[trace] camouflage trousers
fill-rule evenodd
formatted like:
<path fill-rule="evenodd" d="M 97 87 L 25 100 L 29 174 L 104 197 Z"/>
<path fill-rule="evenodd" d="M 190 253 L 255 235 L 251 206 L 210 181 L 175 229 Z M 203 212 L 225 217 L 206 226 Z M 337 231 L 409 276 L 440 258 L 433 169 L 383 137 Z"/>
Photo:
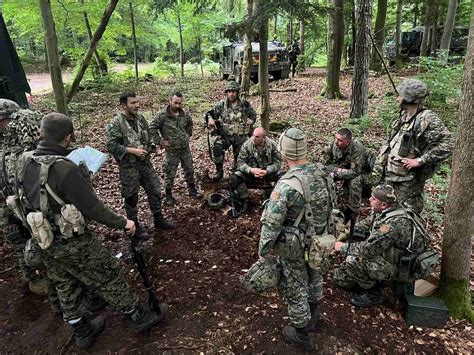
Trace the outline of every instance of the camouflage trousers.
<path fill-rule="evenodd" d="M 166 150 L 165 160 L 164 164 L 165 180 L 165 190 L 172 190 L 174 184 L 174 180 L 177 172 L 178 167 L 180 163 L 184 171 L 184 175 L 185 179 L 188 184 L 195 184 L 194 176 L 194 172 L 192 155 L 189 146 L 181 149 Z"/>
<path fill-rule="evenodd" d="M 403 203 L 404 206 L 409 207 L 418 213 L 421 213 L 424 207 L 424 199 L 423 195 L 425 182 L 414 179 L 409 181 L 398 182 L 400 181 L 390 181 L 390 179 L 385 179 L 385 183 L 393 186 L 396 195 L 399 202 Z"/>
<path fill-rule="evenodd" d="M 343 185 L 344 193 L 348 195 L 348 199 L 347 206 L 349 208 L 353 211 L 358 212 L 360 207 L 360 203 L 362 191 L 362 179 L 360 175 L 352 179 L 343 181 Z"/>
<path fill-rule="evenodd" d="M 214 163 L 219 164 L 223 164 L 225 157 L 225 152 L 231 147 L 232 147 L 234 162 L 234 168 L 237 164 L 237 158 L 240 152 L 242 146 L 244 142 L 248 139 L 248 135 L 239 135 L 235 134 L 228 137 L 229 142 L 227 144 L 226 140 L 219 136 L 215 139 L 213 147 L 213 153 Z"/>
<path fill-rule="evenodd" d="M 231 175 L 230 182 L 231 186 L 235 191 L 239 199 L 244 200 L 249 199 L 249 192 L 247 186 L 249 184 L 260 184 L 264 185 L 265 183 L 278 181 L 281 175 L 280 172 L 273 173 L 269 174 L 263 178 L 257 178 L 251 174 L 249 174 L 239 171 L 237 171 Z"/>
<path fill-rule="evenodd" d="M 304 259 L 297 260 L 293 259 L 291 260 L 280 258 L 280 262 L 282 266 L 282 272 L 278 286 L 278 290 L 280 295 L 288 305 L 288 313 L 290 321 L 295 327 L 300 328 L 307 326 L 311 316 L 309 303 L 317 303 L 323 298 L 323 277 L 322 272 L 311 269 L 307 266 Z"/>
<path fill-rule="evenodd" d="M 347 255 L 344 265 L 334 270 L 334 282 L 341 287 L 348 289 L 354 288 L 358 286 L 364 289 L 369 289 L 375 286 L 377 280 L 388 280 L 393 278 L 397 270 L 396 266 L 382 256 L 378 256 L 368 260 L 362 260 L 354 255 Z"/>
<path fill-rule="evenodd" d="M 148 158 L 144 160 L 127 161 L 119 164 L 119 172 L 122 189 L 121 190 L 122 195 L 125 200 L 125 207 L 128 218 L 133 219 L 137 217 L 138 209 L 136 208 L 138 201 L 138 195 L 141 185 L 144 189 L 149 203 L 150 209 L 153 214 L 161 212 L 162 199 L 161 194 L 161 185 L 160 180 L 150 160 Z"/>
<path fill-rule="evenodd" d="M 44 261 L 49 279 L 54 283 L 58 296 L 65 321 L 76 319 L 89 314 L 88 308 L 83 300 L 86 288 L 92 290 L 108 303 L 113 309 L 118 311 L 129 310 L 138 303 L 138 297 L 130 288 L 121 272 L 117 261 L 106 248 L 101 245 L 91 233 L 87 232 L 86 234 L 66 240 L 56 236 L 53 244 L 47 249 L 42 251 L 45 257 Z"/>

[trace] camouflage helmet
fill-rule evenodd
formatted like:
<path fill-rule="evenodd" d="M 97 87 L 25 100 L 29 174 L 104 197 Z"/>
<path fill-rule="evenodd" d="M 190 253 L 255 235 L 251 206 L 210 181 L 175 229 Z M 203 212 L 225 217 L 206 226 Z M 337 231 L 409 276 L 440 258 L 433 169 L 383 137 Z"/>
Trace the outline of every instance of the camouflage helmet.
<path fill-rule="evenodd" d="M 212 193 L 208 196 L 207 201 L 208 205 L 211 209 L 216 210 L 217 210 L 223 207 L 226 201 L 226 199 L 224 195 L 220 193 Z"/>
<path fill-rule="evenodd" d="M 280 268 L 278 263 L 275 258 L 265 258 L 264 260 L 260 260 L 253 264 L 244 276 L 242 276 L 240 280 L 242 284 L 247 290 L 260 294 L 268 291 L 273 288 L 277 287 L 278 283 L 280 279 Z"/>
<path fill-rule="evenodd" d="M 0 99 L 0 120 L 5 119 L 10 117 L 10 115 L 16 112 L 20 109 L 19 105 L 15 102 L 11 100 L 5 99 Z"/>
<path fill-rule="evenodd" d="M 405 79 L 397 86 L 397 90 L 400 96 L 402 96 L 407 103 L 412 104 L 419 104 L 429 95 L 427 85 L 423 82 L 419 80 L 415 79 Z"/>
<path fill-rule="evenodd" d="M 231 91 L 235 91 L 239 92 L 241 88 L 239 83 L 235 81 L 229 81 L 226 86 L 225 91 L 226 92 Z"/>

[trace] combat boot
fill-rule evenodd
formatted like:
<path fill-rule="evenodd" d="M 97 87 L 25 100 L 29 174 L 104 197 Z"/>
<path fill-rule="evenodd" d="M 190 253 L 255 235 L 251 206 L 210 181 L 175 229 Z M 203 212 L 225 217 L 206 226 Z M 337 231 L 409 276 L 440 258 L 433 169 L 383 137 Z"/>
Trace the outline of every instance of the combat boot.
<path fill-rule="evenodd" d="M 352 304 L 359 308 L 366 308 L 383 303 L 384 298 L 383 295 L 383 286 L 378 284 L 372 288 L 368 290 L 364 293 L 353 297 L 351 300 L 351 304 Z"/>
<path fill-rule="evenodd" d="M 190 196 L 194 198 L 198 199 L 202 198 L 203 195 L 196 189 L 196 185 L 194 183 L 190 183 L 189 185 L 188 183 L 188 192 L 189 196 Z"/>
<path fill-rule="evenodd" d="M 90 347 L 94 341 L 97 335 L 103 331 L 105 324 L 105 319 L 103 316 L 99 316 L 91 321 L 83 316 L 80 321 L 72 325 L 74 338 L 75 338 L 76 344 L 80 349 L 86 349 Z"/>
<path fill-rule="evenodd" d="M 223 177 L 224 174 L 223 165 L 222 163 L 216 163 L 216 173 L 212 178 L 212 180 L 216 181 L 220 181 Z"/>
<path fill-rule="evenodd" d="M 165 303 L 160 303 L 159 306 L 160 310 L 160 314 L 158 314 L 147 307 L 146 309 L 140 305 L 134 307 L 133 311 L 127 315 L 129 327 L 136 333 L 144 332 L 152 327 L 158 323 L 164 320 L 169 306 Z"/>
<path fill-rule="evenodd" d="M 308 324 L 308 327 L 309 331 L 315 331 L 316 329 L 317 322 L 319 321 L 320 312 L 319 303 L 309 303 L 311 318 Z"/>
<path fill-rule="evenodd" d="M 171 207 L 175 205 L 176 201 L 173 196 L 172 194 L 172 190 L 167 188 L 165 191 L 165 200 L 164 202 L 166 205 Z"/>
<path fill-rule="evenodd" d="M 312 340 L 310 336 L 308 327 L 298 328 L 288 325 L 283 328 L 283 334 L 287 340 L 296 345 L 302 348 L 307 351 L 310 351 L 314 349 L 314 345 Z"/>
<path fill-rule="evenodd" d="M 133 237 L 139 240 L 148 240 L 150 237 L 147 232 L 143 229 L 137 218 L 133 219 L 132 219 L 135 223 L 136 230 L 134 235 Z"/>
<path fill-rule="evenodd" d="M 154 224 L 155 228 L 164 229 L 175 229 L 176 227 L 176 225 L 172 222 L 166 219 L 165 218 L 161 212 L 156 212 L 158 213 L 154 213 Z"/>

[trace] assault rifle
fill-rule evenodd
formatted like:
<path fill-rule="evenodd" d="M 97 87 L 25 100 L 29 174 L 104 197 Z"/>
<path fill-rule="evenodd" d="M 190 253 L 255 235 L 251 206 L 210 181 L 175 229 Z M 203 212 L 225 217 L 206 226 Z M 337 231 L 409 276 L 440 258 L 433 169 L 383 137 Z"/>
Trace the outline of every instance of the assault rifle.
<path fill-rule="evenodd" d="M 231 145 L 229 138 L 226 133 L 223 126 L 222 122 L 217 118 L 215 117 L 214 110 L 210 109 L 212 110 L 207 111 L 205 116 L 206 122 L 207 124 L 209 116 L 213 119 L 215 123 L 215 127 L 214 131 L 212 135 L 217 135 L 221 137 L 225 142 L 226 145 L 229 146 Z"/>
<path fill-rule="evenodd" d="M 135 263 L 142 278 L 149 297 L 148 302 L 151 310 L 153 310 L 156 314 L 160 315 L 162 313 L 160 309 L 160 302 L 158 299 L 154 289 L 154 285 L 150 279 L 147 272 L 147 267 L 146 262 L 141 252 L 138 247 L 138 241 L 135 237 L 131 237 L 131 245 L 133 254 L 133 258 Z"/>
<path fill-rule="evenodd" d="M 236 195 L 234 190 L 230 184 L 229 185 L 229 200 L 231 208 L 231 210 L 230 210 L 232 218 L 238 218 L 239 214 L 236 207 Z"/>

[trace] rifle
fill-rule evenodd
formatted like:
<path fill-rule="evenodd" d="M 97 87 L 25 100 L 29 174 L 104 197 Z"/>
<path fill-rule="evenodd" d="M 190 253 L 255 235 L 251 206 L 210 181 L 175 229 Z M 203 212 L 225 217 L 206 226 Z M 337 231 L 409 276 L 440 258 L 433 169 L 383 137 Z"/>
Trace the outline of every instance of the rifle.
<path fill-rule="evenodd" d="M 149 297 L 148 302 L 151 310 L 153 310 L 156 314 L 161 315 L 160 305 L 160 301 L 158 299 L 154 289 L 154 286 L 149 277 L 147 271 L 147 267 L 146 262 L 141 252 L 138 247 L 138 243 L 137 239 L 132 237 L 131 240 L 131 245 L 133 254 L 133 258 L 135 263 L 142 278 Z"/>
<path fill-rule="evenodd" d="M 231 146 L 231 142 L 230 142 L 229 138 L 225 132 L 223 125 L 221 121 L 215 117 L 214 110 L 210 109 L 212 110 L 207 111 L 205 116 L 206 120 L 206 124 L 208 121 L 208 116 L 211 116 L 215 123 L 215 128 L 213 134 L 213 135 L 217 135 L 221 137 L 225 142 L 226 147 L 227 146 Z M 210 143 L 209 146 L 210 148 Z"/>
<path fill-rule="evenodd" d="M 229 182 L 229 189 L 230 197 L 229 197 L 231 209 L 231 214 L 232 218 L 238 218 L 239 214 L 236 208 L 236 198 L 235 193 L 232 187 Z"/>

